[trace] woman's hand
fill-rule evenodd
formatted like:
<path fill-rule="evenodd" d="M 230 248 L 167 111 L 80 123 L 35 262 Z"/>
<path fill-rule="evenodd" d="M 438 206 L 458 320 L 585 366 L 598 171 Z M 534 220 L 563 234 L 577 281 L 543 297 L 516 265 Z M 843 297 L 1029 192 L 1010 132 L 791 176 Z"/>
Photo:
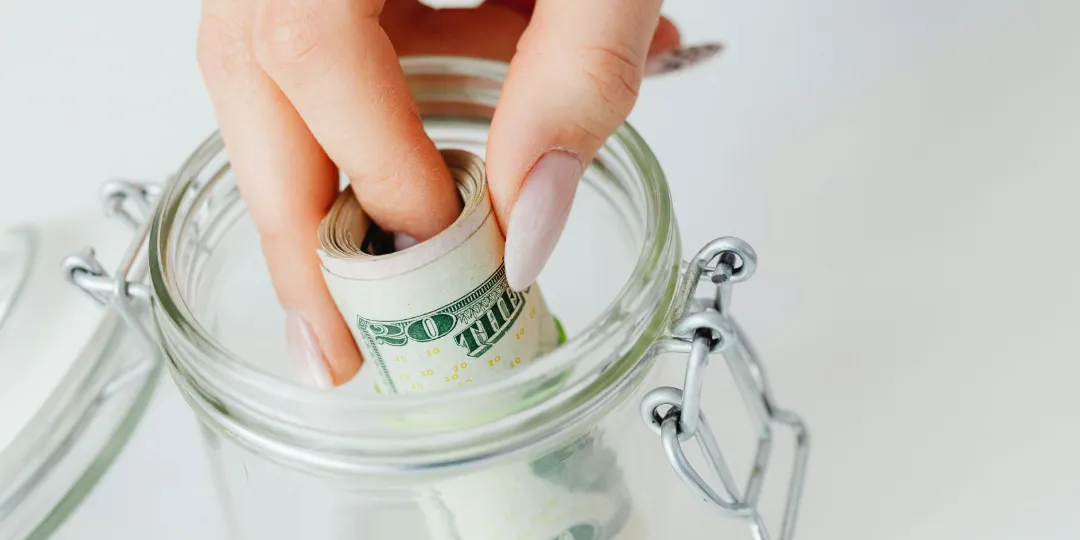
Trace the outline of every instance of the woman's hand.
<path fill-rule="evenodd" d="M 461 211 L 456 190 L 433 143 L 426 137 L 397 56 L 432 54 L 471 56 L 512 62 L 492 124 L 487 153 L 487 170 L 495 211 L 506 236 L 506 272 L 511 286 L 520 290 L 535 280 L 562 232 L 582 170 L 604 141 L 629 115 L 645 72 L 669 71 L 710 57 L 719 47 L 680 49 L 677 29 L 659 15 L 662 0 L 516 0 L 490 0 L 476 8 L 435 10 L 414 0 L 204 0 L 198 44 L 199 60 L 239 187 L 259 231 L 275 289 L 288 314 L 287 338 L 300 372 L 311 384 L 325 388 L 349 380 L 361 366 L 358 350 L 324 284 L 316 254 L 318 224 L 338 193 L 338 169 L 347 175 L 365 210 L 384 228 L 423 241 L 450 225 Z"/>

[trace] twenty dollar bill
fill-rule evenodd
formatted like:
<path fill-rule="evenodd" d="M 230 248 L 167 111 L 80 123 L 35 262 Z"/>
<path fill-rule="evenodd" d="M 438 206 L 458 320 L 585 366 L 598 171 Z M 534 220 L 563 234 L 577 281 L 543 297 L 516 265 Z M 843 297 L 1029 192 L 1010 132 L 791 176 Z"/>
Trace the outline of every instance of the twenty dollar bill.
<path fill-rule="evenodd" d="M 393 250 L 393 236 L 382 230 L 364 213 L 349 187 L 342 192 L 318 228 L 323 273 L 330 292 L 348 324 L 368 367 L 377 369 L 377 388 L 381 393 L 398 394 L 449 390 L 499 379 L 558 346 L 559 331 L 536 285 L 519 292 L 509 288 L 503 265 L 504 239 L 493 212 L 487 188 L 483 161 L 478 156 L 459 150 L 443 150 L 442 154 L 458 187 L 464 210 L 450 227 L 429 240 L 400 251 Z"/>
<path fill-rule="evenodd" d="M 462 390 L 509 375 L 560 344 L 561 331 L 535 285 L 523 291 L 512 291 L 507 282 L 503 265 L 504 239 L 494 216 L 487 189 L 483 161 L 464 151 L 446 150 L 441 153 L 459 189 L 464 209 L 454 224 L 428 241 L 396 252 L 392 235 L 381 230 L 365 215 L 350 189 L 343 191 L 320 226 L 320 252 L 325 280 L 365 359 L 365 369 L 376 369 L 376 389 L 387 394 Z M 420 504 L 432 540 L 643 540 L 642 524 L 635 518 L 617 461 L 596 435 L 590 435 L 537 459 L 517 461 L 434 482 Z"/>

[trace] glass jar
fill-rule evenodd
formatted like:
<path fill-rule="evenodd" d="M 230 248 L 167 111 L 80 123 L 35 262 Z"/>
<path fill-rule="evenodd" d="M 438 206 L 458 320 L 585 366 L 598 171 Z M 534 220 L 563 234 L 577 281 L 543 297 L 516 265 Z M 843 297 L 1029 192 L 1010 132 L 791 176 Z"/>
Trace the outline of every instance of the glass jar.
<path fill-rule="evenodd" d="M 195 151 L 166 186 L 134 245 L 147 244 L 156 340 L 177 386 L 199 419 L 232 539 L 577 540 L 714 537 L 712 509 L 750 525 L 759 539 L 766 537 L 756 508 L 771 445 L 770 424 L 786 424 L 797 431 L 797 447 L 781 537 L 790 537 L 805 467 L 806 437 L 800 420 L 774 405 L 755 358 L 726 312 L 730 287 L 752 274 L 756 258 L 749 246 L 733 238 L 720 238 L 683 264 L 676 222 L 662 170 L 646 144 L 630 126 L 623 126 L 605 143 L 583 178 L 565 233 L 539 281 L 551 311 L 559 317 L 570 339 L 562 346 L 503 380 L 457 393 L 383 397 L 366 391 L 365 370 L 352 382 L 330 392 L 311 389 L 294 382 L 283 334 L 284 314 L 276 303 L 254 228 L 237 191 L 222 141 L 215 133 Z M 467 58 L 407 58 L 402 64 L 429 134 L 439 147 L 461 148 L 484 156 L 488 127 L 507 68 L 502 64 Z M 713 352 L 724 357 L 747 404 L 758 442 L 745 489 L 737 488 L 700 409 L 704 368 Z M 704 481 L 681 448 L 696 439 L 715 478 Z M 688 356 L 685 371 L 657 369 L 658 361 Z M 113 290 L 130 297 L 142 284 L 119 279 Z M 701 281 L 716 291 L 710 298 L 694 299 Z M 684 387 L 662 386 L 668 378 Z M 137 198 L 148 192 L 131 187 Z"/>

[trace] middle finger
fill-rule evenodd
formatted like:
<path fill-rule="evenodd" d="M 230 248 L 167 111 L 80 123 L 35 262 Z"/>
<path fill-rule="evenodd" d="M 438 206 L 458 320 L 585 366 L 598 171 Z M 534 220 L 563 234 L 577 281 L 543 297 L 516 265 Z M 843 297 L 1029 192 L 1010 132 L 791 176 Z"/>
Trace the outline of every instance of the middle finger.
<path fill-rule="evenodd" d="M 348 175 L 364 209 L 381 227 L 422 240 L 432 237 L 452 223 L 460 212 L 460 201 L 443 160 L 423 128 L 393 46 L 378 21 L 384 4 L 381 0 L 262 0 L 255 26 L 255 53 L 261 65 L 287 96 L 328 155 Z M 425 212 L 409 211 L 421 207 Z"/>

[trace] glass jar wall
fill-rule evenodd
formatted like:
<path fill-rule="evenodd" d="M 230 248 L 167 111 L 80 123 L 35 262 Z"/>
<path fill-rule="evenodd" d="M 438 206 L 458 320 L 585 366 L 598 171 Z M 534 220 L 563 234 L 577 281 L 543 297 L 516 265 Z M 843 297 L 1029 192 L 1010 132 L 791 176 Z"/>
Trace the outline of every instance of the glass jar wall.
<path fill-rule="evenodd" d="M 644 471 L 666 466 L 654 434 L 639 419 L 638 402 L 654 366 L 650 348 L 670 325 L 679 286 L 679 243 L 665 180 L 650 150 L 632 129 L 624 125 L 602 148 L 582 181 L 565 234 L 539 281 L 552 312 L 559 317 L 570 338 L 563 346 L 507 379 L 463 392 L 405 397 L 373 395 L 363 370 L 356 380 L 328 393 L 295 384 L 283 337 L 284 314 L 276 303 L 254 229 L 237 191 L 221 140 L 213 135 L 192 155 L 163 193 L 150 232 L 151 278 L 161 344 L 174 379 L 199 419 L 233 538 L 543 540 L 665 538 L 663 506 L 642 503 L 664 489 L 680 487 L 672 474 L 663 487 L 645 478 Z M 403 63 L 430 135 L 440 147 L 466 149 L 482 156 L 505 65 L 481 61 L 446 58 L 415 58 Z M 687 491 L 675 492 L 693 504 Z"/>

